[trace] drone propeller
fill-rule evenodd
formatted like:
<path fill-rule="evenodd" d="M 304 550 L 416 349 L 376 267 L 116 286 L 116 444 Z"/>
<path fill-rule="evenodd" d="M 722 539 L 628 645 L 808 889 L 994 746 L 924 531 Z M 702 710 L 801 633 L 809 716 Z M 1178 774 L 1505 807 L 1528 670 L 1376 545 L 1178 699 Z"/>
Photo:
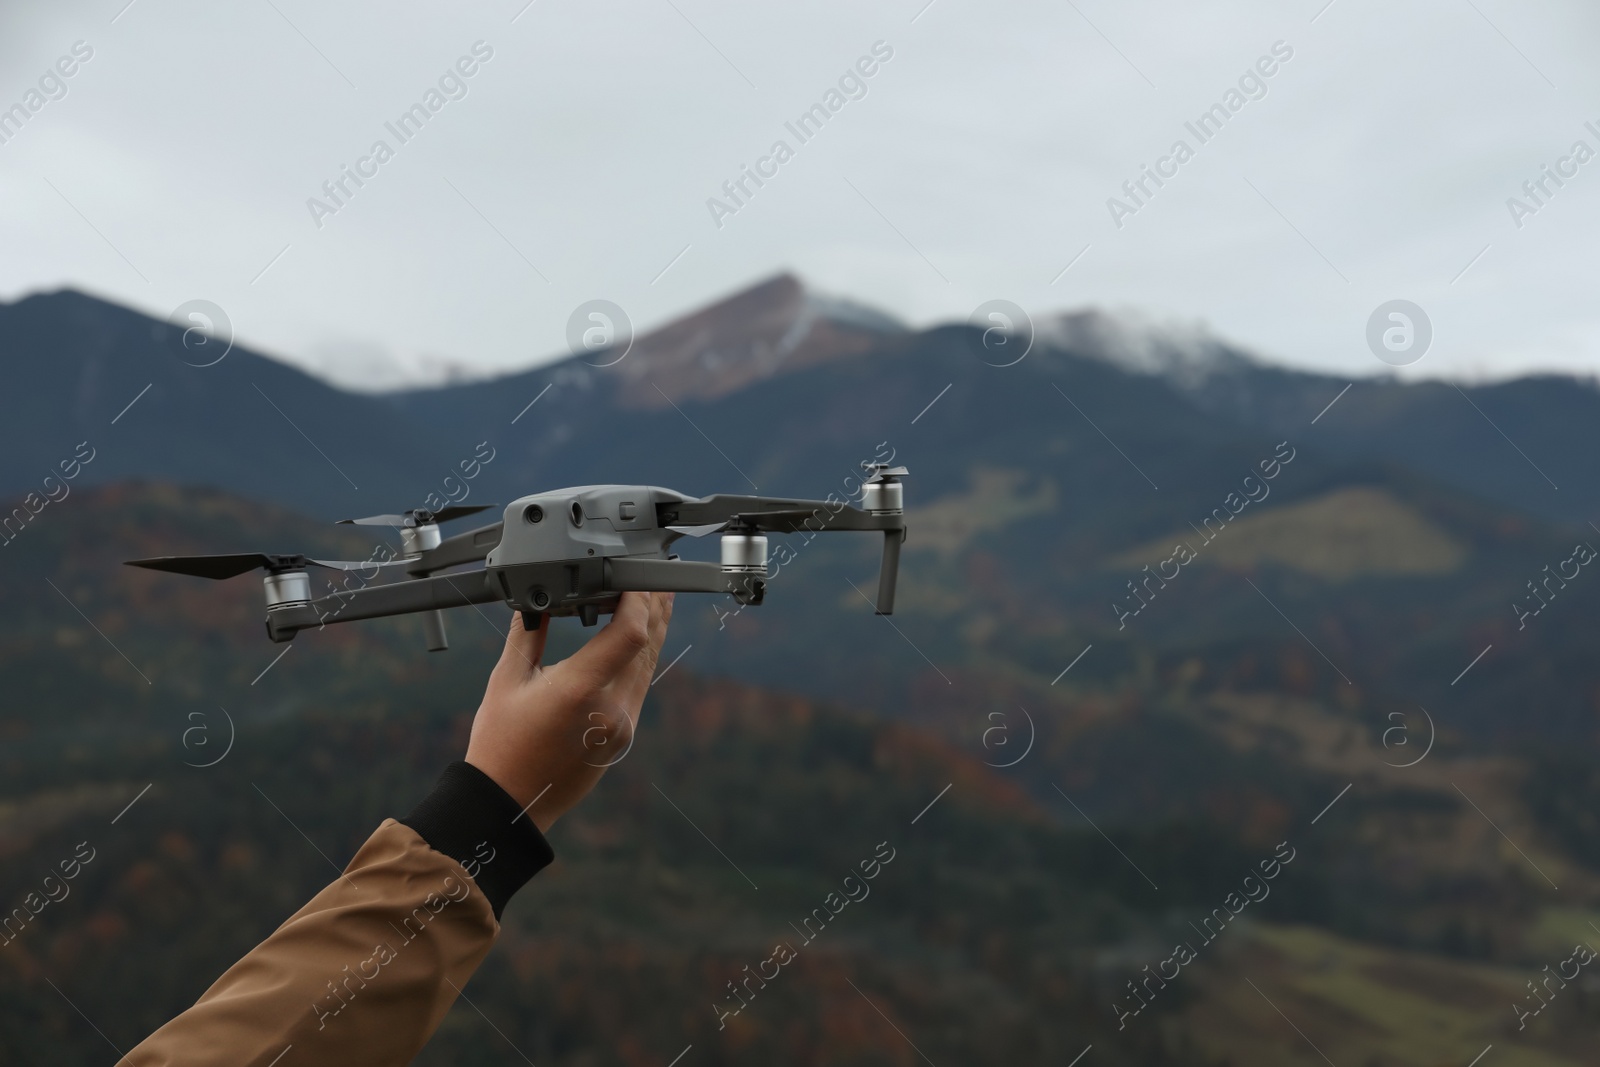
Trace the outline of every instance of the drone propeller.
<path fill-rule="evenodd" d="M 793 532 L 792 526 L 815 517 L 818 512 L 810 509 L 790 509 L 759 512 L 745 512 L 734 515 L 722 522 L 694 525 L 670 525 L 666 528 L 683 535 L 694 537 L 702 537 L 715 532 L 742 529 L 756 531 Z"/>
<path fill-rule="evenodd" d="M 273 573 L 301 569 L 310 566 L 348 571 L 377 567 L 400 565 L 402 561 L 387 562 L 318 560 L 295 554 L 238 553 L 232 554 L 157 557 L 126 562 L 126 565 L 217 580 L 225 580 L 261 567 Z"/>
<path fill-rule="evenodd" d="M 337 524 L 348 524 L 413 528 L 423 525 L 441 523 L 485 511 L 497 506 L 492 504 L 473 506 L 451 505 L 434 512 L 425 508 L 410 509 L 400 514 L 385 514 L 353 519 L 339 520 Z"/>
<path fill-rule="evenodd" d="M 722 522 L 697 525 L 670 525 L 665 528 L 681 535 L 699 538 L 725 529 L 731 524 L 728 522 Z"/>

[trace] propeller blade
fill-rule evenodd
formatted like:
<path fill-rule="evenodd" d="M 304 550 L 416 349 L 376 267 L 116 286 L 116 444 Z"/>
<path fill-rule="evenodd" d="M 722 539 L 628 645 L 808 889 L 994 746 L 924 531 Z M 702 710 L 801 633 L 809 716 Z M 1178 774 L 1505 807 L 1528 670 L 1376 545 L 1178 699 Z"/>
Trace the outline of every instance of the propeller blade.
<path fill-rule="evenodd" d="M 390 514 L 377 515 L 360 518 L 338 520 L 337 524 L 349 524 L 373 526 L 383 526 L 402 527 L 407 525 L 411 512 L 404 515 Z"/>
<path fill-rule="evenodd" d="M 238 553 L 232 554 L 157 557 L 126 562 L 126 565 L 217 580 L 224 580 L 271 564 L 274 558 L 262 553 Z"/>
<path fill-rule="evenodd" d="M 754 526 L 757 530 L 784 533 L 795 532 L 800 525 L 816 516 L 817 512 L 813 509 L 792 509 L 761 512 L 746 512 L 736 516 L 734 522 Z"/>
<path fill-rule="evenodd" d="M 752 527 L 758 531 L 781 532 L 793 532 L 797 526 L 816 516 L 815 509 L 788 509 L 757 512 L 741 512 L 724 522 L 698 525 L 668 525 L 667 529 L 687 536 L 698 537 L 740 526 Z"/>
<path fill-rule="evenodd" d="M 442 523 L 492 509 L 498 504 L 468 506 L 462 505 L 449 505 L 435 512 L 424 509 L 410 509 L 401 514 L 384 514 L 360 518 L 339 520 L 336 524 L 346 524 L 399 527 L 414 527 L 428 523 Z"/>
<path fill-rule="evenodd" d="M 126 565 L 217 580 L 225 580 L 258 568 L 281 569 L 301 569 L 311 566 L 348 571 L 407 565 L 407 560 L 379 561 L 354 561 L 320 560 L 292 554 L 238 553 L 232 554 L 157 557 L 148 559 L 127 561 Z"/>
<path fill-rule="evenodd" d="M 698 538 L 725 529 L 729 524 L 725 522 L 699 525 L 668 525 L 667 529 L 680 534 Z"/>
<path fill-rule="evenodd" d="M 497 504 L 471 506 L 459 505 L 451 505 L 432 513 L 432 521 L 436 523 L 446 522 L 496 508 Z"/>
<path fill-rule="evenodd" d="M 311 565 L 332 569 L 348 571 L 364 570 L 370 568 L 399 567 L 406 566 L 413 561 L 403 560 L 379 561 L 374 560 L 360 561 L 346 561 L 311 559 L 307 558 L 304 563 Z"/>
<path fill-rule="evenodd" d="M 777 521 L 798 521 L 815 515 L 817 509 L 790 509 L 759 512 L 741 512 L 737 519 L 750 522 Z"/>

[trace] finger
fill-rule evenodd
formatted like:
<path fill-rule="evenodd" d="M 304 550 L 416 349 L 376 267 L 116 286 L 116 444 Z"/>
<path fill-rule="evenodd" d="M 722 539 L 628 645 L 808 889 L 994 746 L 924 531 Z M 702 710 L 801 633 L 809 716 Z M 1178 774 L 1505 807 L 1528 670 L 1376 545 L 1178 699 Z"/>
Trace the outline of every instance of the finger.
<path fill-rule="evenodd" d="M 663 647 L 673 607 L 674 594 L 670 592 L 657 593 L 656 608 L 651 617 L 648 632 L 649 639 L 647 648 L 652 677 L 654 668 L 659 662 L 660 653 Z"/>
<path fill-rule="evenodd" d="M 652 643 L 658 651 L 663 645 L 672 614 L 675 601 L 675 593 L 671 592 L 661 594 L 661 611 L 659 617 L 655 622 L 656 629 L 652 629 L 651 635 Z"/>
<path fill-rule="evenodd" d="M 633 591 L 622 592 L 611 620 L 586 644 L 566 661 L 567 669 L 589 686 L 598 689 L 610 684 L 631 662 L 648 643 L 649 636 L 648 627 L 650 608 L 649 594 Z"/>
<path fill-rule="evenodd" d="M 550 616 L 541 614 L 538 629 L 531 631 L 525 629 L 522 613 L 513 611 L 511 618 L 511 623 L 497 669 L 504 669 L 517 679 L 531 677 L 539 668 L 546 645 Z"/>
<path fill-rule="evenodd" d="M 655 594 L 656 600 L 649 624 L 648 644 L 637 658 L 635 667 L 624 688 L 625 704 L 636 723 L 646 693 L 654 681 L 672 612 L 675 594 L 668 592 Z"/>
<path fill-rule="evenodd" d="M 651 638 L 656 644 L 656 648 L 660 648 L 667 641 L 667 624 L 672 621 L 672 606 L 678 598 L 677 593 L 661 593 L 661 633 L 651 633 Z"/>
<path fill-rule="evenodd" d="M 646 628 L 646 642 L 627 669 L 620 676 L 618 683 L 631 717 L 636 715 L 643 688 L 647 687 L 659 657 L 661 629 L 660 621 L 664 612 L 665 593 L 653 592 L 650 596 L 650 610 Z"/>

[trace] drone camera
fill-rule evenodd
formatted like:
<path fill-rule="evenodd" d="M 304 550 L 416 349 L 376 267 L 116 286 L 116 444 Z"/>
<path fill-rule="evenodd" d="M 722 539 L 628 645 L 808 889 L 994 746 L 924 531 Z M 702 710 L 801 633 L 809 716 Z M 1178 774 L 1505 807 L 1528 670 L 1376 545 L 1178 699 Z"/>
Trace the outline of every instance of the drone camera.
<path fill-rule="evenodd" d="M 542 521 L 544 517 L 544 513 L 543 508 L 536 504 L 532 504 L 525 508 L 523 515 L 525 521 L 530 524 L 536 524 Z"/>

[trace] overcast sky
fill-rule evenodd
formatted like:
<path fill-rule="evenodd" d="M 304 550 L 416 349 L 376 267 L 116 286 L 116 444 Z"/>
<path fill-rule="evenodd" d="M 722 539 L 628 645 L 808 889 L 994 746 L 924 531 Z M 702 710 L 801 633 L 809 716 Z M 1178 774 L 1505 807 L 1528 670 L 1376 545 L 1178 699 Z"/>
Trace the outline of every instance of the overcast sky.
<path fill-rule="evenodd" d="M 983 300 L 1009 298 L 1037 317 L 1089 304 L 1197 323 L 1275 360 L 1352 375 L 1384 371 L 1364 339 L 1370 313 L 1394 297 L 1416 301 L 1433 321 L 1433 348 L 1405 373 L 1478 378 L 1545 368 L 1600 372 L 1600 301 L 1595 300 L 1600 159 L 1577 163 L 1574 142 L 1600 150 L 1599 7 L 1576 0 L 1241 0 L 1232 3 L 926 0 L 778 3 L 662 0 L 326 5 L 305 0 L 36 2 L 0 6 L 0 108 L 37 106 L 0 147 L 0 295 L 76 286 L 161 316 L 197 297 L 225 308 L 241 341 L 345 383 L 372 388 L 435 376 L 452 363 L 482 374 L 564 356 L 567 318 L 586 299 L 614 300 L 642 330 L 784 268 L 821 290 L 879 306 L 917 326 L 964 318 Z M 1273 74 L 1246 81 L 1223 128 L 1203 142 L 1185 126 L 1228 95 L 1258 63 Z M 438 108 L 404 143 L 385 124 L 429 101 Z M 837 108 L 805 142 L 785 126 L 817 103 Z M 721 186 L 758 165 L 770 175 L 735 204 Z M 337 204 L 322 191 L 347 166 L 370 174 Z M 1131 198 L 1121 188 L 1147 165 L 1171 175 Z M 1569 172 L 1559 187 L 1546 177 L 1539 204 L 1521 189 L 1547 166 Z M 464 56 L 473 73 L 426 97 Z M 870 77 L 840 80 L 880 43 Z M 1181 138 L 1193 157 L 1161 162 Z M 762 163 L 781 139 L 793 155 Z M 1513 218 L 1511 196 L 1536 209 Z"/>

